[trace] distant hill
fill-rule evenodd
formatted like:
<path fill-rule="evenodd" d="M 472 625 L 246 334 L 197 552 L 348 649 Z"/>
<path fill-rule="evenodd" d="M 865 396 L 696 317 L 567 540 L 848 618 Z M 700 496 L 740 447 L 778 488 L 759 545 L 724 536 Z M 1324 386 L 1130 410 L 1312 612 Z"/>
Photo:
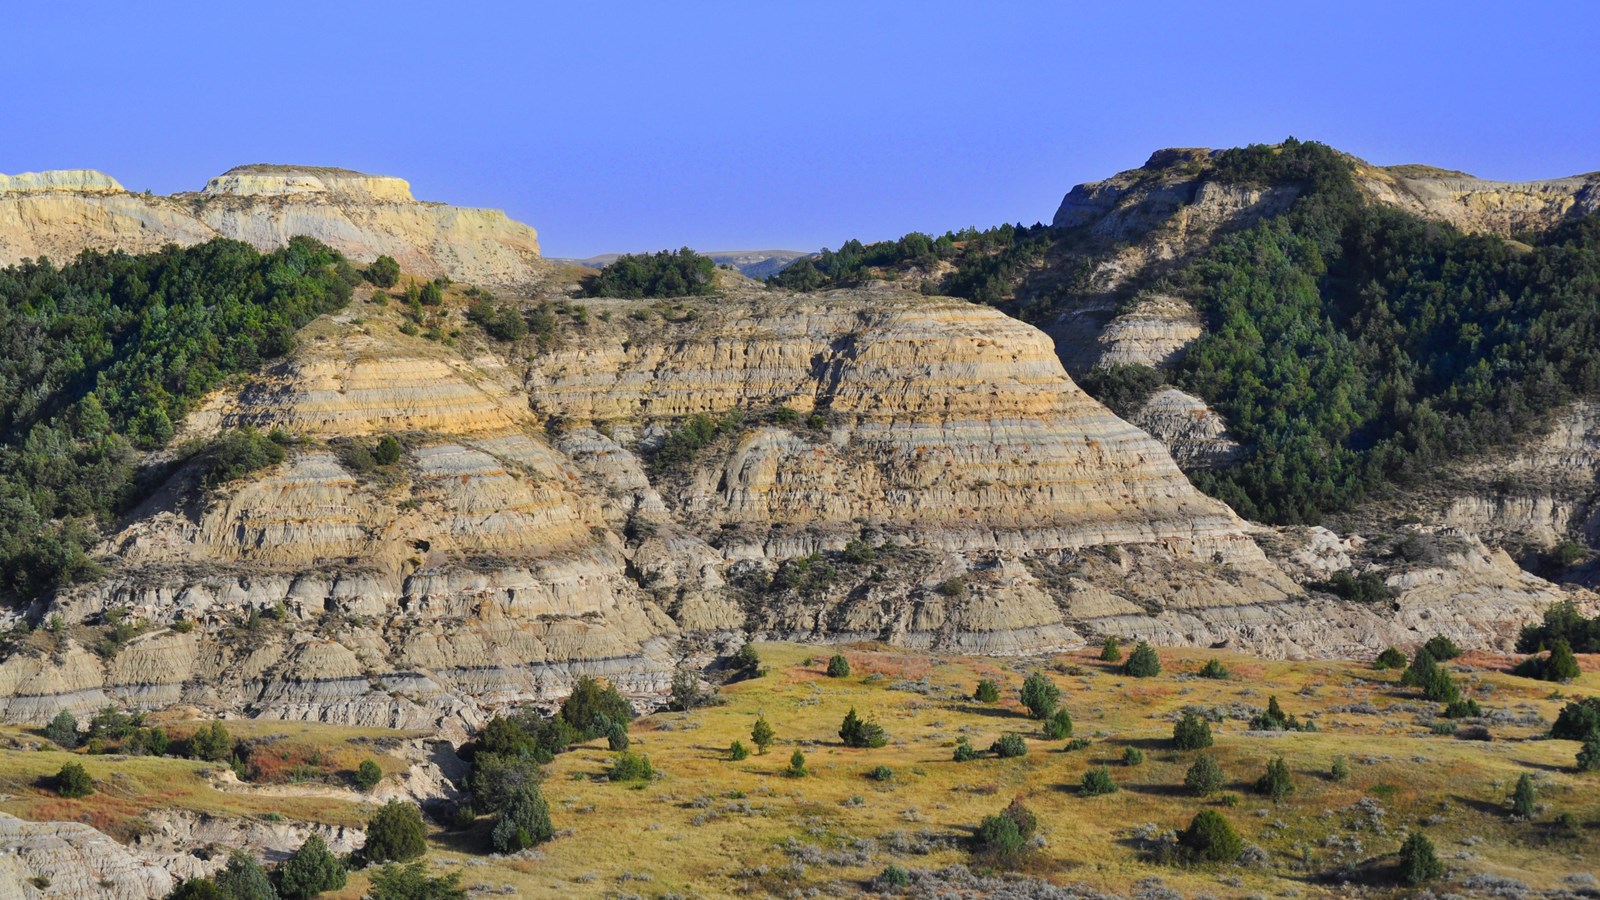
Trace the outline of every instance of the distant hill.
<path fill-rule="evenodd" d="M 746 276 L 755 279 L 763 279 L 781 271 L 798 259 L 815 254 L 807 252 L 790 250 L 735 250 L 701 252 L 720 265 L 732 265 Z M 603 267 L 623 254 L 609 253 L 582 259 L 555 259 L 551 261 L 579 265 L 595 268 Z"/>

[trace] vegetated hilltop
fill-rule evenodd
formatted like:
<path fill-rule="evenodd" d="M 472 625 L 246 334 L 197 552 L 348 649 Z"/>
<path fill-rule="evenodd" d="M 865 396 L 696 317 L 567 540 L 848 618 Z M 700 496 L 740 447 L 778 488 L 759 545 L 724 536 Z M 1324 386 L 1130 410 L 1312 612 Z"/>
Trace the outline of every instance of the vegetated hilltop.
<path fill-rule="evenodd" d="M 701 255 L 710 258 L 717 266 L 731 266 L 747 277 L 761 279 L 778 273 L 798 259 L 812 254 L 804 251 L 784 250 L 714 250 L 700 251 Z M 625 254 L 609 253 L 581 259 L 563 258 L 550 258 L 551 262 L 573 264 L 596 269 L 602 268 Z"/>
<path fill-rule="evenodd" d="M 201 191 L 164 196 L 128 192 L 112 177 L 88 169 L 0 176 L 0 266 L 42 256 L 64 262 L 84 249 L 150 252 L 170 243 L 188 246 L 221 236 L 243 241 L 263 250 L 281 247 L 294 235 L 312 236 L 357 261 L 368 262 L 383 254 L 396 259 L 407 271 L 430 278 L 440 274 L 498 289 L 525 290 L 544 275 L 535 231 L 495 210 L 472 209 L 415 201 L 405 180 L 333 168 L 257 164 L 237 167 L 209 181 Z"/>

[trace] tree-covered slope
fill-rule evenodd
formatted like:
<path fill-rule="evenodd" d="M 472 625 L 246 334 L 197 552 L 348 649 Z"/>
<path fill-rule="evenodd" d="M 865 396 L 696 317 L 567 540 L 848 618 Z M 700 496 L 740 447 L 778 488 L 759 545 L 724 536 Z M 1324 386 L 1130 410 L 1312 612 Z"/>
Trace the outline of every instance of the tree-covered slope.
<path fill-rule="evenodd" d="M 56 585 L 93 574 L 94 564 L 84 553 L 101 525 L 135 497 L 141 451 L 164 447 L 194 403 L 232 374 L 250 371 L 291 349 L 295 331 L 317 315 L 344 306 L 359 275 L 341 255 L 310 239 L 298 239 L 266 255 L 241 242 L 219 239 L 204 244 L 140 255 L 86 251 L 61 268 L 44 259 L 0 270 L 0 574 L 0 596 L 27 599 Z"/>

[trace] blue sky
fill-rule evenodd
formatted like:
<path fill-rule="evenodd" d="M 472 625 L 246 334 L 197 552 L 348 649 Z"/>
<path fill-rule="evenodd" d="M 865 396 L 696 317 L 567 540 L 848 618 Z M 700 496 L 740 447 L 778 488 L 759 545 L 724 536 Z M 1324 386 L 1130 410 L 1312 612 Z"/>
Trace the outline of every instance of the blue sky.
<path fill-rule="evenodd" d="M 1048 219 L 1069 186 L 1138 165 L 1159 146 L 1229 146 L 1293 136 L 1324 141 L 1378 163 L 1426 162 L 1509 180 L 1600 170 L 1599 3 L 943 3 L 403 3 L 83 3 L 18 0 L 1 20 L 0 81 L 8 93 L 0 129 L 0 173 L 71 167 L 102 168 L 134 190 L 189 191 L 230 166 L 253 161 L 336 165 L 408 178 L 419 198 L 502 208 L 539 229 L 547 255 L 568 256 L 691 245 L 703 249 L 836 246 L 846 238 Z"/>

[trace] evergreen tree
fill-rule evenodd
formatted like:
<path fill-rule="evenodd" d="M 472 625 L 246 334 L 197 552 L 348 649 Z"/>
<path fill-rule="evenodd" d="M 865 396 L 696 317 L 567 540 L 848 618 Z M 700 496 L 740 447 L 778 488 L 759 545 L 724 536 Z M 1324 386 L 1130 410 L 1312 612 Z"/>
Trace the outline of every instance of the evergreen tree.
<path fill-rule="evenodd" d="M 409 860 L 421 856 L 426 850 L 426 833 L 419 810 L 414 804 L 393 800 L 383 805 L 369 820 L 363 855 L 369 863 Z"/>
<path fill-rule="evenodd" d="M 1200 669 L 1198 673 L 1200 677 L 1211 679 L 1225 679 L 1229 677 L 1229 671 L 1217 659 L 1211 659 Z"/>
<path fill-rule="evenodd" d="M 369 792 L 375 788 L 381 781 L 383 774 L 378 764 L 373 759 L 366 759 L 361 762 L 356 771 L 355 784 L 362 791 Z"/>
<path fill-rule="evenodd" d="M 287 900 L 308 900 L 320 893 L 338 890 L 345 886 L 347 877 L 345 867 L 329 849 L 321 836 L 312 833 L 298 849 L 285 860 L 278 871 L 279 893 Z"/>
<path fill-rule="evenodd" d="M 45 737 L 63 748 L 70 750 L 76 748 L 79 740 L 77 719 L 67 710 L 63 709 L 54 716 L 44 729 Z"/>
<path fill-rule="evenodd" d="M 633 711 L 627 700 L 618 693 L 613 685 L 589 676 L 581 676 L 569 696 L 564 700 L 560 710 L 560 718 L 579 732 L 582 740 L 589 740 L 604 735 L 611 722 L 629 722 L 633 717 Z"/>
<path fill-rule="evenodd" d="M 1443 635 L 1437 635 L 1425 642 L 1424 647 L 1435 660 L 1441 662 L 1455 659 L 1461 656 L 1463 651 L 1450 639 Z"/>
<path fill-rule="evenodd" d="M 1063 740 L 1071 736 L 1073 731 L 1073 723 L 1069 712 L 1063 707 L 1055 710 L 1045 722 L 1043 728 L 1045 737 L 1050 740 Z"/>
<path fill-rule="evenodd" d="M 1003 759 L 1026 756 L 1027 750 L 1026 740 L 1019 734 L 1004 734 L 991 745 L 990 749 L 997 757 Z"/>
<path fill-rule="evenodd" d="M 1549 681 L 1566 682 L 1577 679 L 1582 673 L 1569 641 L 1564 638 L 1557 638 L 1552 643 L 1549 656 L 1545 663 L 1544 679 Z"/>
<path fill-rule="evenodd" d="M 1592 731 L 1584 740 L 1576 758 L 1577 769 L 1582 772 L 1600 772 L 1600 731 Z"/>
<path fill-rule="evenodd" d="M 1255 792 L 1271 799 L 1275 802 L 1281 801 L 1294 791 L 1294 785 L 1291 773 L 1282 757 L 1276 757 L 1269 763 L 1265 772 L 1254 785 Z"/>
<path fill-rule="evenodd" d="M 1449 704 L 1455 703 L 1461 699 L 1459 688 L 1447 670 L 1440 666 L 1436 666 L 1429 671 L 1421 685 L 1425 699 L 1435 702 Z"/>
<path fill-rule="evenodd" d="M 752 729 L 752 740 L 760 754 L 765 754 L 768 748 L 773 742 L 775 738 L 775 732 L 767 721 L 764 716 L 759 716 Z"/>
<path fill-rule="evenodd" d="M 172 892 L 167 895 L 167 900 L 228 900 L 217 888 L 215 882 L 208 878 L 195 878 L 182 881 Z"/>
<path fill-rule="evenodd" d="M 521 787 L 503 804 L 491 836 L 492 845 L 497 853 L 515 853 L 552 839 L 554 832 L 547 803 L 536 785 L 529 784 Z"/>
<path fill-rule="evenodd" d="M 1335 756 L 1330 773 L 1332 780 L 1336 782 L 1342 782 L 1347 780 L 1350 776 L 1350 768 L 1345 756 Z"/>
<path fill-rule="evenodd" d="M 729 750 L 730 761 L 741 761 L 748 758 L 749 752 L 747 748 L 738 740 L 734 740 L 731 744 Z"/>
<path fill-rule="evenodd" d="M 1536 796 L 1531 776 L 1524 772 L 1519 778 L 1515 786 L 1511 800 L 1513 815 L 1523 819 L 1532 819 L 1536 812 Z"/>
<path fill-rule="evenodd" d="M 62 766 L 55 778 L 56 792 L 62 797 L 74 799 L 86 797 L 93 793 L 94 789 L 92 779 L 83 766 L 75 762 L 68 762 Z"/>
<path fill-rule="evenodd" d="M 372 886 L 364 900 L 467 900 L 468 892 L 459 886 L 461 872 L 457 870 L 440 876 L 430 876 L 425 863 L 419 860 L 403 866 L 389 863 L 377 870 L 372 877 Z"/>
<path fill-rule="evenodd" d="M 1379 670 L 1402 669 L 1408 664 L 1404 655 L 1397 649 L 1391 646 L 1382 651 L 1374 661 L 1374 668 Z"/>
<path fill-rule="evenodd" d="M 1433 844 L 1426 836 L 1419 832 L 1412 832 L 1400 849 L 1400 880 L 1410 886 L 1417 886 L 1441 876 L 1444 872 L 1444 866 L 1438 858 Z"/>
<path fill-rule="evenodd" d="M 1055 710 L 1060 698 L 1059 688 L 1046 676 L 1041 672 L 1036 670 L 1026 678 L 1020 690 L 1020 699 L 1032 718 L 1044 720 Z"/>
<path fill-rule="evenodd" d="M 848 660 L 841 654 L 834 654 L 830 659 L 825 673 L 830 677 L 839 678 L 850 676 L 850 666 Z"/>
<path fill-rule="evenodd" d="M 1433 656 L 1424 647 L 1417 650 L 1411 663 L 1402 674 L 1401 683 L 1408 686 L 1417 687 L 1422 687 L 1437 667 L 1437 663 Z"/>
<path fill-rule="evenodd" d="M 1113 663 L 1122 661 L 1122 654 L 1119 643 L 1116 637 L 1112 636 L 1107 636 L 1103 642 L 1099 657 L 1101 661 Z"/>
<path fill-rule="evenodd" d="M 997 702 L 1000 696 L 999 685 L 991 679 L 981 679 L 978 684 L 973 696 L 974 701 L 989 704 Z"/>
<path fill-rule="evenodd" d="M 1178 843 L 1182 855 L 1191 862 L 1233 862 L 1243 850 L 1243 841 L 1231 824 L 1222 814 L 1213 810 L 1203 810 L 1196 814 L 1187 828 L 1179 834 Z"/>
<path fill-rule="evenodd" d="M 790 759 L 788 768 L 784 771 L 786 775 L 797 778 L 806 776 L 808 772 L 806 765 L 806 757 L 802 750 L 796 748 L 793 752 Z"/>
<path fill-rule="evenodd" d="M 844 719 L 838 733 L 845 746 L 855 748 L 875 748 L 884 746 L 887 742 L 887 737 L 882 727 L 873 722 L 861 720 L 853 706 Z"/>
<path fill-rule="evenodd" d="M 1186 711 L 1175 725 L 1173 738 L 1176 749 L 1182 751 L 1203 749 L 1212 746 L 1213 740 L 1209 723 L 1192 712 Z"/>
<path fill-rule="evenodd" d="M 1224 773 L 1214 757 L 1208 754 L 1200 754 L 1185 775 L 1184 786 L 1191 793 L 1199 797 L 1204 797 L 1221 789 L 1224 783 Z"/>
<path fill-rule="evenodd" d="M 214 876 L 213 880 L 220 894 L 229 900 L 278 900 L 278 894 L 265 870 L 253 856 L 243 851 L 236 850 L 231 854 L 225 867 Z"/>
<path fill-rule="evenodd" d="M 1125 663 L 1123 669 L 1124 674 L 1133 677 L 1153 677 L 1160 674 L 1161 664 L 1158 653 L 1146 642 L 1140 641 Z"/>
<path fill-rule="evenodd" d="M 1083 777 L 1081 788 L 1082 795 L 1086 797 L 1098 796 L 1115 793 L 1117 789 L 1108 767 L 1100 766 L 1087 770 Z"/>
<path fill-rule="evenodd" d="M 226 760 L 233 754 L 233 741 L 226 727 L 219 721 L 214 721 L 202 727 L 190 738 L 191 754 L 194 758 L 207 761 L 218 762 Z"/>

